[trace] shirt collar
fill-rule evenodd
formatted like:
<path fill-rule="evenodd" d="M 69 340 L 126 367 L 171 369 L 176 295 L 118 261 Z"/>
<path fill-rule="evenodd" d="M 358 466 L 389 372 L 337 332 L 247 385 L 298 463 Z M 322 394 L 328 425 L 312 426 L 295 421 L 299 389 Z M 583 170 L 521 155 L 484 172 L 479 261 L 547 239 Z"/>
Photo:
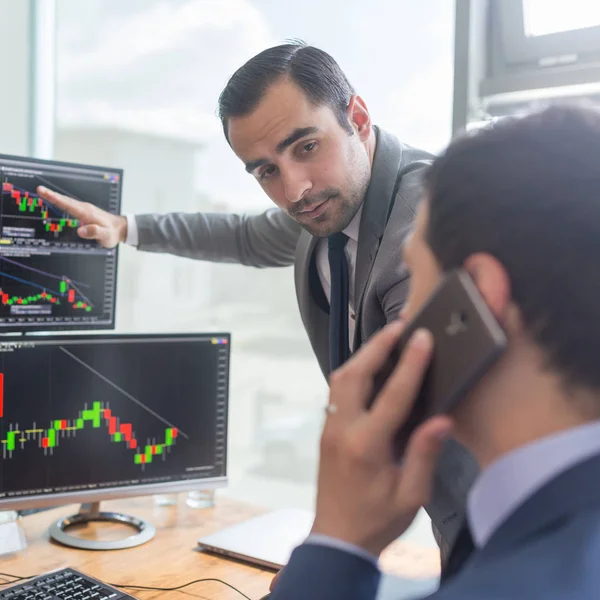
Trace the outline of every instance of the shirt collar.
<path fill-rule="evenodd" d="M 359 208 L 352 220 L 349 224 L 343 231 L 344 234 L 348 236 L 348 238 L 354 240 L 352 241 L 358 242 L 360 224 L 364 202 Z"/>
<path fill-rule="evenodd" d="M 468 496 L 467 509 L 467 517 L 475 545 L 480 548 L 485 545 L 492 535 L 507 518 L 526 500 L 551 480 L 575 465 L 600 452 L 600 421 L 594 421 L 538 440 L 505 455 L 485 469 L 476 480 Z"/>

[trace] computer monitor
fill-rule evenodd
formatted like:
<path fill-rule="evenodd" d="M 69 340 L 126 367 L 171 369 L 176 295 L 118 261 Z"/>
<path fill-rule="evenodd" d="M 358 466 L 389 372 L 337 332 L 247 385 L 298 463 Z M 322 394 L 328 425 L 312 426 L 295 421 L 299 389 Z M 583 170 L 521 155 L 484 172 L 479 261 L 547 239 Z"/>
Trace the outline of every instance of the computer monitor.
<path fill-rule="evenodd" d="M 115 302 L 118 248 L 104 249 L 97 242 L 80 238 L 77 233 L 80 222 L 39 198 L 36 189 L 41 185 L 58 192 L 93 204 L 113 214 L 120 214 L 123 171 L 118 169 L 0 155 L 0 332 L 27 331 L 113 329 L 115 321 Z"/>
<path fill-rule="evenodd" d="M 225 333 L 175 335 L 169 334 L 124 335 L 118 334 L 29 336 L 0 338 L 0 510 L 34 508 L 78 502 L 93 503 L 109 499 L 223 486 L 227 481 L 226 465 L 230 335 Z M 81 547 L 95 547 L 65 538 L 65 527 L 75 521 L 71 518 L 51 530 L 58 541 Z M 147 524 L 137 526 L 146 535 L 154 530 Z M 140 537 L 127 540 L 125 547 L 139 543 Z"/>

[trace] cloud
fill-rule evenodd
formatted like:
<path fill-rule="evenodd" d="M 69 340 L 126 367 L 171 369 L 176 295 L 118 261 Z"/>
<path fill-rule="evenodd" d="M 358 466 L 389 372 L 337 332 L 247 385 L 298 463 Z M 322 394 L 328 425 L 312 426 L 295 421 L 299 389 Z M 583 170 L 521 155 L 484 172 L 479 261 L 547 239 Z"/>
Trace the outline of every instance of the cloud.
<path fill-rule="evenodd" d="M 222 134 L 215 110 L 219 93 L 232 72 L 257 52 L 274 43 L 265 20 L 258 9 L 248 0 L 176 0 L 138 4 L 136 12 L 129 6 L 115 6 L 104 12 L 96 11 L 96 16 L 78 15 L 77 9 L 66 10 L 59 20 L 57 105 L 59 125 L 106 125 L 204 142 Z"/>
<path fill-rule="evenodd" d="M 269 44 L 271 40 L 265 20 L 257 9 L 247 0 L 192 0 L 180 5 L 167 2 L 153 3 L 148 10 L 123 17 L 117 14 L 95 25 L 105 31 L 91 39 L 96 43 L 85 46 L 85 38 L 79 38 L 69 31 L 65 31 L 63 46 L 60 50 L 59 82 L 63 82 L 92 74 L 96 77 L 132 68 L 142 59 L 187 47 L 191 44 L 202 45 L 201 30 L 216 31 L 226 36 L 233 35 L 237 45 L 243 45 L 249 52 L 255 52 Z M 83 44 L 83 48 L 76 49 L 68 47 L 78 38 Z M 205 52 L 210 52 L 211 48 L 205 48 Z M 70 27 L 77 28 L 77 22 Z"/>

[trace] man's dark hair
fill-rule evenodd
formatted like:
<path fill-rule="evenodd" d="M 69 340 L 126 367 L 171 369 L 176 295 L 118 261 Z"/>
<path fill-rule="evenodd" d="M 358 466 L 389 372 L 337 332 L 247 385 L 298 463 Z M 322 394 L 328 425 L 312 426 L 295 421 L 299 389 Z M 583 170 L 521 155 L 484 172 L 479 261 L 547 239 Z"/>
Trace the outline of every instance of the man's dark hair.
<path fill-rule="evenodd" d="M 334 112 L 339 122 L 350 134 L 353 130 L 348 121 L 347 110 L 354 89 L 337 63 L 329 54 L 315 47 L 307 45 L 301 41 L 295 41 L 264 50 L 252 58 L 236 71 L 230 79 L 219 97 L 218 111 L 226 138 L 229 142 L 228 129 L 228 120 L 232 117 L 245 116 L 254 110 L 270 86 L 281 78 L 287 77 L 301 89 L 315 106 L 329 105 Z"/>
<path fill-rule="evenodd" d="M 597 109 L 571 105 L 556 105 L 525 117 L 508 118 L 491 127 L 457 139 L 433 164 L 426 175 L 426 189 L 429 206 L 428 243 L 444 270 L 460 267 L 470 254 L 488 252 L 502 263 L 510 278 L 512 297 L 520 309 L 528 332 L 545 353 L 550 367 L 562 374 L 567 384 L 600 389 L 600 113 Z"/>

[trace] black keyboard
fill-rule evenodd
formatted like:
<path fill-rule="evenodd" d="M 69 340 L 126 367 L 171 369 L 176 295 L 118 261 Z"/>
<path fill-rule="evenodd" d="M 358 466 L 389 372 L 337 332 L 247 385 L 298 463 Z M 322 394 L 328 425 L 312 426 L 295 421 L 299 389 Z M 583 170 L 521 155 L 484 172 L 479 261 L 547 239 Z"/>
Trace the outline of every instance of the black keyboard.
<path fill-rule="evenodd" d="M 44 574 L 24 582 L 0 590 L 0 600 L 135 600 L 134 598 L 115 588 L 71 568 L 66 568 Z"/>

